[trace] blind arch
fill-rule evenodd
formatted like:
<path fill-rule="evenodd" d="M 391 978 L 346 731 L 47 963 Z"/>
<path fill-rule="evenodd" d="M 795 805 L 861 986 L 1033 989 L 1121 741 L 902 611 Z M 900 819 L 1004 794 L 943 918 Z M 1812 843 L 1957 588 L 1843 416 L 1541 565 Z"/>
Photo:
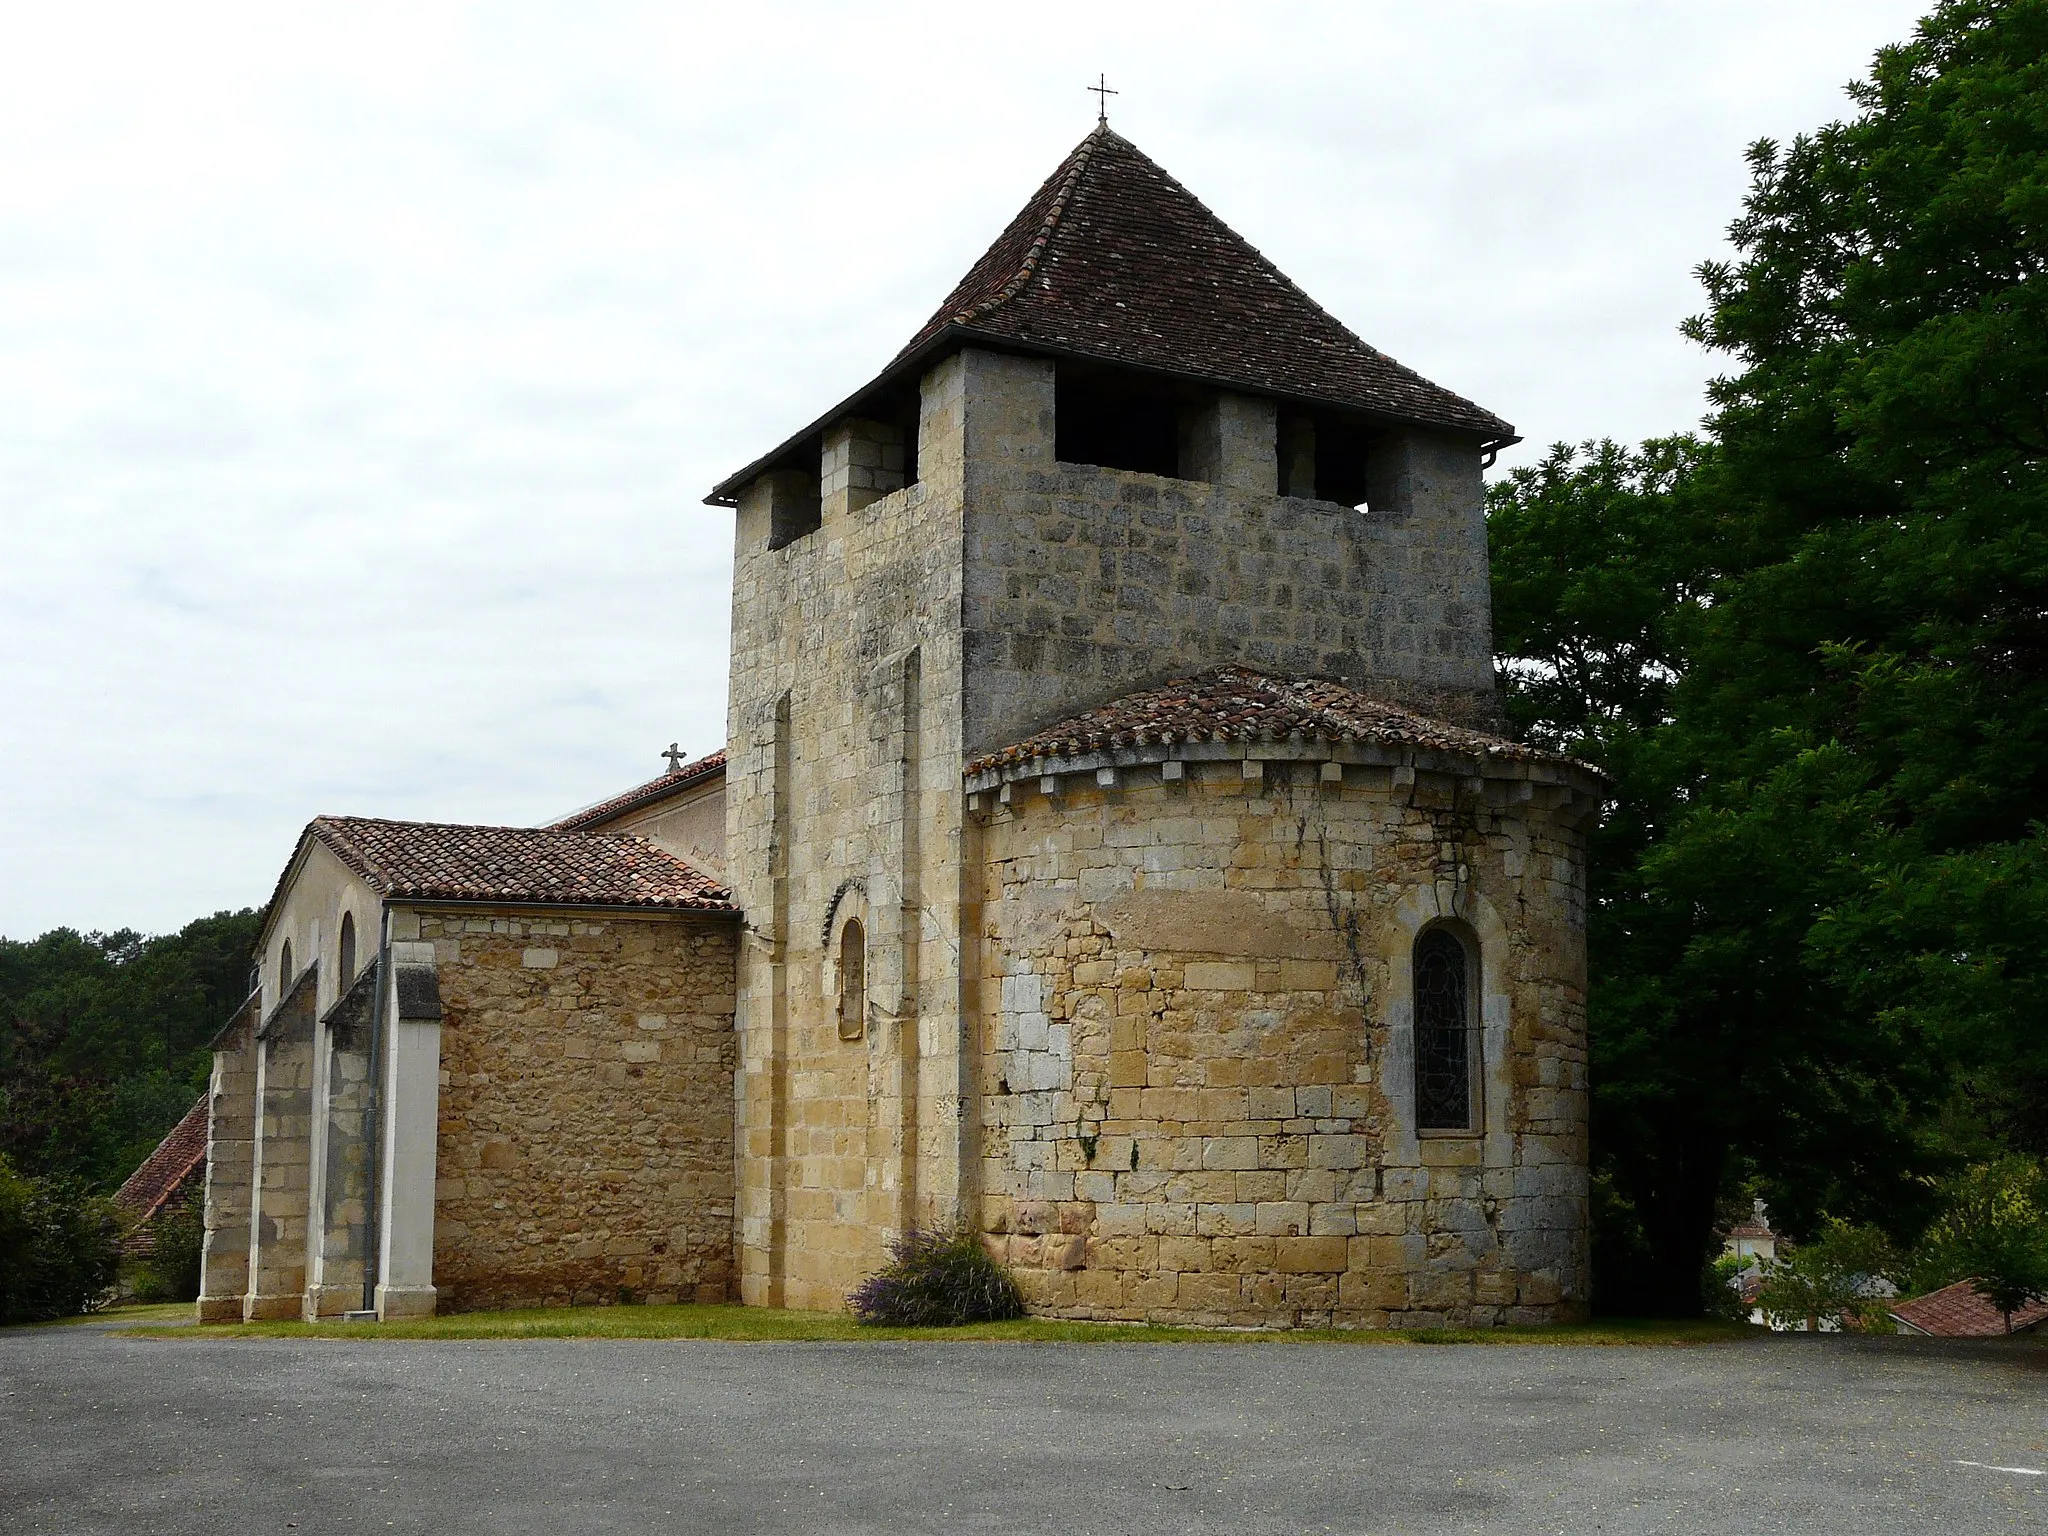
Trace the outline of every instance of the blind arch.
<path fill-rule="evenodd" d="M 339 928 L 337 985 L 340 992 L 346 992 L 356 974 L 356 932 L 352 914 L 344 911 Z"/>

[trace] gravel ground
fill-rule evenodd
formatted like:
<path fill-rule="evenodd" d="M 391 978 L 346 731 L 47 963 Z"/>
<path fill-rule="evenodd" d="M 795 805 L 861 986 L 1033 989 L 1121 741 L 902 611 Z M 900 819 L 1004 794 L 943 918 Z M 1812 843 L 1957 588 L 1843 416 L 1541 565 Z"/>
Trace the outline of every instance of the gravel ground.
<path fill-rule="evenodd" d="M 0 1332 L 0 1528 L 10 1532 L 1002 1532 L 1744 1532 L 2048 1532 L 2048 1477 L 2018 1469 L 2048 1469 L 2048 1349 L 1781 1337 L 1710 1347 L 875 1344 L 553 1341 L 144 1340 L 70 1327 Z"/>

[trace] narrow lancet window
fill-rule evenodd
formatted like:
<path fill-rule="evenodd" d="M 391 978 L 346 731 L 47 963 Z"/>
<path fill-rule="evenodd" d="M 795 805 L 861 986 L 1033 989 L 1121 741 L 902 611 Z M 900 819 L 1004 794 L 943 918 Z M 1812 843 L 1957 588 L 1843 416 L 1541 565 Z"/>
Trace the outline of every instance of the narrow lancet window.
<path fill-rule="evenodd" d="M 295 978 L 292 947 L 288 938 L 281 947 L 279 965 L 278 1000 L 281 1001 Z"/>
<path fill-rule="evenodd" d="M 866 1015 L 865 950 L 864 933 L 860 920 L 850 919 L 842 927 L 840 938 L 839 977 L 840 985 L 838 1031 L 842 1040 L 858 1040 L 864 1035 Z"/>
<path fill-rule="evenodd" d="M 1413 988 L 1417 1127 L 1426 1130 L 1469 1130 L 1473 1128 L 1475 1040 L 1471 954 L 1464 942 L 1452 931 L 1439 927 L 1426 930 L 1415 943 Z"/>

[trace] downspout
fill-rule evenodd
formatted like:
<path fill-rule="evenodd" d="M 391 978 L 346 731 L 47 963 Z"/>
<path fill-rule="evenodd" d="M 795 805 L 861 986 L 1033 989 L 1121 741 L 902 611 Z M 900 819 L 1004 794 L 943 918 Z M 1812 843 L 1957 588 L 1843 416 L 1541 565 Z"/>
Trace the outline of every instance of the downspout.
<path fill-rule="evenodd" d="M 388 902 L 381 905 L 379 950 L 369 1069 L 368 1116 L 369 1120 L 367 1171 L 365 1254 L 362 1311 L 374 1315 L 377 1278 L 381 1263 L 381 1213 L 383 1121 L 382 1091 L 389 981 L 390 913 Z"/>

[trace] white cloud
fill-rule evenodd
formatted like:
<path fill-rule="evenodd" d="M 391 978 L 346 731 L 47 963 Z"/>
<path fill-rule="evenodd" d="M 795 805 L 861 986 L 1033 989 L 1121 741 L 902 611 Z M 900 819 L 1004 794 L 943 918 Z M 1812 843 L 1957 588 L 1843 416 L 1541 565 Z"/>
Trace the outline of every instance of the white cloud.
<path fill-rule="evenodd" d="M 873 373 L 1090 123 L 1086 79 L 1109 72 L 1114 122 L 1374 344 L 1514 420 L 1532 441 L 1688 427 L 1711 365 L 1674 333 L 1743 190 L 1742 145 L 1842 115 L 1841 88 L 1919 9 L 1886 0 L 1498 4 L 697 6 L 14 7 L 0 83 L 0 845 L 0 932 L 23 937 L 52 925 L 170 927 L 211 908 L 261 901 L 304 819 L 322 811 L 530 823 L 638 780 L 672 737 L 703 750 L 722 740 L 729 514 L 697 505 L 704 490 Z"/>

